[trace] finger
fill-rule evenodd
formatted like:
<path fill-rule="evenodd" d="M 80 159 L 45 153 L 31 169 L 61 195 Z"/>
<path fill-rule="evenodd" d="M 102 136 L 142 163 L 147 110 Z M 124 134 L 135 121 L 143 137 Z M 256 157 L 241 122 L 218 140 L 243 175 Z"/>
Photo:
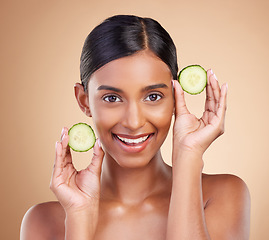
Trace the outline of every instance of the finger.
<path fill-rule="evenodd" d="M 65 127 L 63 127 L 61 133 L 61 138 L 60 139 L 62 140 L 64 133 L 68 132 L 67 131 L 67 128 Z"/>
<path fill-rule="evenodd" d="M 65 164 L 73 162 L 72 161 L 72 160 L 70 148 L 68 144 L 69 142 L 69 137 L 68 133 L 65 132 L 62 137 L 62 141 L 61 141 L 63 149 L 63 153 L 62 153 L 64 160 Z"/>
<path fill-rule="evenodd" d="M 102 164 L 104 156 L 104 152 L 101 146 L 100 140 L 98 139 L 97 139 L 94 146 L 93 151 L 93 156 L 92 160 L 90 164 L 86 169 L 92 172 L 98 176 L 100 176 L 102 167 Z"/>
<path fill-rule="evenodd" d="M 223 120 L 224 121 L 225 116 L 227 108 L 227 96 L 228 88 L 228 84 L 226 83 L 227 84 L 223 84 L 221 88 L 221 94 L 219 103 L 219 107 L 217 111 L 217 116 Z"/>
<path fill-rule="evenodd" d="M 55 158 L 53 170 L 52 178 L 60 175 L 63 169 L 66 164 L 66 156 L 67 152 L 70 156 L 68 157 L 71 158 L 70 150 L 69 149 L 69 154 L 66 150 L 68 142 L 68 138 L 66 136 L 67 128 L 63 128 L 62 130 L 61 137 L 61 141 L 57 141 L 56 143 L 55 150 Z M 70 159 L 69 160 L 70 162 Z"/>
<path fill-rule="evenodd" d="M 220 94 L 220 87 L 218 82 L 217 79 L 216 75 L 213 73 L 210 77 L 210 81 L 212 88 L 214 96 L 215 102 L 215 110 L 214 108 L 215 112 L 216 112 L 219 106 Z"/>
<path fill-rule="evenodd" d="M 207 72 L 207 78 L 208 80 L 213 73 L 212 69 L 208 69 Z"/>
<path fill-rule="evenodd" d="M 55 158 L 54 162 L 53 171 L 51 179 L 51 183 L 50 184 L 52 188 L 53 186 L 53 184 L 56 178 L 61 174 L 63 167 L 64 163 L 63 165 L 62 150 L 62 143 L 57 141 L 55 147 Z"/>
<path fill-rule="evenodd" d="M 210 80 L 211 74 L 212 76 L 212 71 L 210 70 L 207 71 L 208 80 L 206 88 L 206 98 L 205 107 L 205 111 L 212 112 L 216 111 L 215 110 L 215 103 L 213 91 L 212 86 Z"/>
<path fill-rule="evenodd" d="M 56 153 L 55 160 L 55 167 L 60 168 L 62 167 L 62 159 L 63 161 L 62 152 L 62 146 L 61 142 L 58 142 L 57 140 L 55 148 L 55 155 Z"/>
<path fill-rule="evenodd" d="M 181 86 L 177 80 L 172 80 L 173 82 L 174 87 L 175 103 L 175 116 L 183 115 L 185 114 L 189 114 L 189 112 L 186 105 L 184 94 L 184 92 Z"/>

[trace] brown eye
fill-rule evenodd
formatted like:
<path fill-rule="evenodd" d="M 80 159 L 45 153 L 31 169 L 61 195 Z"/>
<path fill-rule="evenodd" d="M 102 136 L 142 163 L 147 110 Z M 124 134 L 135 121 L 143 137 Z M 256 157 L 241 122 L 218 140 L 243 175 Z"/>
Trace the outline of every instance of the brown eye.
<path fill-rule="evenodd" d="M 120 100 L 120 98 L 114 95 L 107 95 L 109 96 L 105 96 L 104 99 L 103 97 L 104 101 L 109 102 L 119 102 Z"/>
<path fill-rule="evenodd" d="M 154 102 L 159 100 L 163 97 L 158 94 L 150 94 L 146 99 L 146 101 L 150 101 Z"/>

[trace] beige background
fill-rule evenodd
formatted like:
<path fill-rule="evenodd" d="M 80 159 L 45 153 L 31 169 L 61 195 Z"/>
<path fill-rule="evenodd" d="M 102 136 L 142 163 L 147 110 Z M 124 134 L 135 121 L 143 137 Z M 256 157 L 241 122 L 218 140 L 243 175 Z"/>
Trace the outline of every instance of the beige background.
<path fill-rule="evenodd" d="M 268 141 L 269 129 L 268 125 L 269 81 L 268 77 L 269 63 L 269 14 L 269 1 L 263 0 L 216 1 L 212 0 L 199 1 L 121 0 L 106 1 L 66 0 L 29 0 L 19 1 L 1 0 L 0 15 L 1 33 L 0 37 L 1 69 L 0 73 L 1 135 L 0 141 L 1 163 L 1 210 L 0 239 L 19 239 L 19 230 L 22 217 L 29 207 L 37 203 L 56 199 L 49 189 L 50 177 L 54 159 L 54 144 L 59 137 L 62 126 L 69 126 L 79 121 L 89 121 L 78 108 L 73 93 L 73 84 L 79 80 L 79 58 L 83 42 L 89 31 L 104 19 L 115 14 L 134 14 L 156 18 L 170 33 L 177 47 L 180 68 L 190 64 L 198 63 L 214 70 L 221 83 L 228 82 L 229 86 L 228 108 L 225 134 L 215 142 L 205 154 L 205 173 L 231 173 L 240 176 L 248 184 L 252 198 L 251 221 L 251 240 L 269 239 L 268 225 L 269 221 L 269 176 Z M 204 93 L 195 97 L 186 96 L 190 110 L 199 115 L 203 111 Z M 75 163 L 78 168 L 86 166 L 92 153 L 74 154 Z M 171 155 L 170 141 L 170 135 L 162 150 L 168 163 Z"/>

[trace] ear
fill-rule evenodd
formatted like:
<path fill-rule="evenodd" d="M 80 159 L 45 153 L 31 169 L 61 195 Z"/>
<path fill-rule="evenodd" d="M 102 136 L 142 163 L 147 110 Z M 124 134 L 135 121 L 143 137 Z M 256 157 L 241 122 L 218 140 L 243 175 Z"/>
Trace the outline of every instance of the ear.
<path fill-rule="evenodd" d="M 91 113 L 89 106 L 89 100 L 88 95 L 84 90 L 84 88 L 82 84 L 78 83 L 76 83 L 74 87 L 75 96 L 77 100 L 78 104 L 80 108 L 86 115 L 90 117 L 92 116 Z"/>

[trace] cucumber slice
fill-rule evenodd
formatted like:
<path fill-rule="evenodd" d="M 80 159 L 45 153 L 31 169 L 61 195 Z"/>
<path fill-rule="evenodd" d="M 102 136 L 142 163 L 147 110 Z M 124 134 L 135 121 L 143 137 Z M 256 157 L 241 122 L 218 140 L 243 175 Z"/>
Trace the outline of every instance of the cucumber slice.
<path fill-rule="evenodd" d="M 69 138 L 69 142 L 68 144 L 72 150 L 79 152 L 85 152 L 89 150 L 94 146 L 96 139 L 94 132 L 90 125 L 89 125 L 85 123 L 76 123 L 78 124 L 74 124 L 69 130 L 68 132 Z"/>
<path fill-rule="evenodd" d="M 193 95 L 198 94 L 202 92 L 206 86 L 207 82 L 207 73 L 204 68 L 199 65 L 191 65 L 182 69 L 179 74 L 178 79 L 181 86 L 184 91 L 188 93 Z"/>

